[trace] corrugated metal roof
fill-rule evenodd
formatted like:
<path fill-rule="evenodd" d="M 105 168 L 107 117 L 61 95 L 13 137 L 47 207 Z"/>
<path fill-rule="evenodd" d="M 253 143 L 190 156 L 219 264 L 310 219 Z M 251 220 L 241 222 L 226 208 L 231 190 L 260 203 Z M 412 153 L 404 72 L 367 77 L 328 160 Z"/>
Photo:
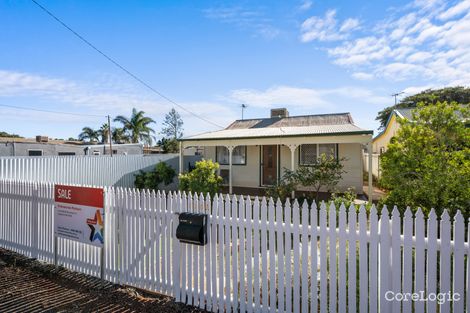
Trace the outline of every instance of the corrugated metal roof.
<path fill-rule="evenodd" d="M 281 118 L 277 117 L 259 119 L 237 120 L 230 125 L 225 129 L 236 129 L 259 128 L 282 127 L 309 126 L 326 125 L 330 125 L 353 124 L 352 116 L 348 113 L 338 113 L 336 114 L 326 114 L 310 115 L 286 117 Z"/>
<path fill-rule="evenodd" d="M 305 126 L 283 127 L 248 128 L 225 129 L 220 131 L 210 132 L 185 138 L 182 140 L 200 140 L 223 139 L 250 138 L 271 137 L 305 136 L 331 135 L 338 134 L 338 135 L 345 134 L 372 134 L 372 131 L 362 129 L 353 124 L 341 124 L 339 125 L 323 125 Z"/>
<path fill-rule="evenodd" d="M 416 108 L 398 108 L 400 109 L 395 109 L 395 110 L 400 116 L 409 120 L 412 120 L 412 110 Z"/>

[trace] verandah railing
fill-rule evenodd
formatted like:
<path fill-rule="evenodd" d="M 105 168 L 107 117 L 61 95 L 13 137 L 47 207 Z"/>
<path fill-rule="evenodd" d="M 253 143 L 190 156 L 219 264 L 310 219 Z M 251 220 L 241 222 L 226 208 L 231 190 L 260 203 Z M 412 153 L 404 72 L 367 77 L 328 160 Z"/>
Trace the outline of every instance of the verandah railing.
<path fill-rule="evenodd" d="M 176 300 L 205 308 L 210 311 L 273 312 L 451 312 L 461 312 L 470 307 L 468 291 L 470 267 L 468 240 L 465 241 L 465 222 L 460 212 L 452 220 L 446 212 L 439 219 L 433 211 L 426 221 L 420 209 L 414 216 L 408 209 L 402 217 L 395 208 L 391 213 L 384 207 L 379 214 L 374 206 L 368 213 L 362 205 L 357 213 L 355 206 L 349 209 L 321 204 L 320 208 L 306 204 L 274 202 L 270 199 L 215 195 L 213 199 L 199 195 L 142 191 L 120 188 L 105 188 L 105 279 L 174 296 Z M 53 262 L 53 184 L 0 181 L 0 246 L 49 262 Z M 100 260 L 100 249 L 59 238 L 58 263 L 73 270 L 99 276 Z M 178 212 L 200 212 L 209 214 L 208 245 L 200 247 L 179 243 L 174 237 Z M 400 301 L 399 295 L 416 293 L 429 301 Z M 454 296 L 452 302 L 448 296 L 442 301 L 443 294 Z"/>

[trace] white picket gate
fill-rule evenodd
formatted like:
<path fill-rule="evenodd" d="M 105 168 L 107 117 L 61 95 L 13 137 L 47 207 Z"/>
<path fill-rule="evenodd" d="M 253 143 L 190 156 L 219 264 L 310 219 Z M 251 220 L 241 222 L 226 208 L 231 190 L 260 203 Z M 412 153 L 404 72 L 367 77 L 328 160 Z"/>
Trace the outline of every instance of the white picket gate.
<path fill-rule="evenodd" d="M 214 199 L 200 195 L 192 195 L 141 191 L 119 188 L 105 188 L 105 279 L 174 296 L 179 301 L 217 312 L 376 312 L 463 312 L 470 309 L 469 283 L 470 265 L 468 240 L 465 235 L 465 222 L 460 212 L 452 220 L 446 211 L 439 220 L 433 211 L 426 221 L 419 209 L 414 217 L 409 209 L 402 218 L 397 209 L 393 209 L 391 216 L 385 207 L 379 214 L 373 206 L 368 215 L 362 206 L 357 213 L 355 208 L 327 206 L 323 203 L 320 208 L 306 204 L 274 202 L 270 199 L 215 195 Z M 53 185 L 0 180 L 0 246 L 48 262 L 53 262 Z M 98 276 L 100 264 L 99 249 L 59 238 L 59 264 L 76 271 Z M 204 246 L 182 244 L 174 237 L 179 212 L 200 212 L 209 214 L 208 244 Z M 460 296 L 451 301 L 386 301 L 395 294 L 421 292 L 423 297 L 452 293 Z"/>
<path fill-rule="evenodd" d="M 134 187 L 134 174 L 141 170 L 147 170 L 161 161 L 170 163 L 178 171 L 178 154 L 159 154 L 157 155 L 112 155 L 93 156 L 89 155 L 81 156 L 59 156 L 21 157 L 0 157 L 0 179 L 7 180 L 15 180 L 41 182 L 51 182 L 55 183 L 110 186 Z"/>

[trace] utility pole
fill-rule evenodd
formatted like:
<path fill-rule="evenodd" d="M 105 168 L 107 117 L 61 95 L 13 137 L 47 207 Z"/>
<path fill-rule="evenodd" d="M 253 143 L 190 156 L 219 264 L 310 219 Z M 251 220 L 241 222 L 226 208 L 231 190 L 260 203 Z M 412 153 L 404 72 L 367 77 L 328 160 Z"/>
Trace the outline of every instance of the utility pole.
<path fill-rule="evenodd" d="M 244 109 L 248 108 L 247 107 L 247 105 L 245 104 L 241 104 L 242 112 L 242 121 L 244 118 Z"/>
<path fill-rule="evenodd" d="M 113 157 L 112 142 L 112 135 L 111 128 L 110 115 L 106 116 L 108 117 L 108 129 L 109 143 L 110 153 L 111 157 Z"/>
<path fill-rule="evenodd" d="M 395 101 L 395 106 L 397 103 L 397 97 L 405 92 L 402 92 L 404 91 L 401 92 L 392 94 L 391 96 L 394 97 Z"/>

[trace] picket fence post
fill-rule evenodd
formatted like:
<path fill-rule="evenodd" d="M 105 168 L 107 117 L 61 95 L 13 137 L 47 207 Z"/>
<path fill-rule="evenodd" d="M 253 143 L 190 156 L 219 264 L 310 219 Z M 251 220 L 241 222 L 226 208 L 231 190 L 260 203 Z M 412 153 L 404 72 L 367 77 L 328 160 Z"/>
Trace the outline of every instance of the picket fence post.
<path fill-rule="evenodd" d="M 38 187 L 37 183 L 29 185 L 32 187 L 31 200 L 31 217 L 30 215 L 31 227 L 30 231 L 31 233 L 31 247 L 32 249 L 31 254 L 31 258 L 37 259 L 38 257 L 39 246 L 38 245 L 38 235 L 39 223 L 38 212 L 39 208 L 38 203 L 39 205 Z"/>
<path fill-rule="evenodd" d="M 212 312 L 324 312 L 405 312 L 462 312 L 470 306 L 470 295 L 467 291 L 470 281 L 469 239 L 470 230 L 466 233 L 466 222 L 460 210 L 451 218 L 446 210 L 438 220 L 435 210 L 431 209 L 426 220 L 422 210 L 418 208 L 414 216 L 410 207 L 402 214 L 395 206 L 391 213 L 386 207 L 382 208 L 379 219 L 376 207 L 372 206 L 368 215 L 365 207 L 352 205 L 348 208 L 322 202 L 319 211 L 315 202 L 309 207 L 306 201 L 301 206 L 296 200 L 283 203 L 279 200 L 228 195 L 205 196 L 195 193 L 168 192 L 106 187 L 105 191 L 106 231 L 105 279 L 174 296 L 177 302 L 184 302 Z M 71 270 L 98 276 L 100 263 L 99 250 L 79 243 L 65 240 L 54 241 L 54 199 L 53 184 L 0 180 L 0 246 L 44 261 L 53 262 L 52 253 L 57 244 L 60 264 Z M 208 245 L 196 246 L 178 242 L 175 234 L 180 212 L 207 213 Z M 452 292 L 461 296 L 459 300 L 440 303 L 433 301 L 390 301 L 387 290 L 396 294 L 424 291 L 424 295 Z M 32 167 L 28 162 L 18 162 L 19 166 Z"/>

